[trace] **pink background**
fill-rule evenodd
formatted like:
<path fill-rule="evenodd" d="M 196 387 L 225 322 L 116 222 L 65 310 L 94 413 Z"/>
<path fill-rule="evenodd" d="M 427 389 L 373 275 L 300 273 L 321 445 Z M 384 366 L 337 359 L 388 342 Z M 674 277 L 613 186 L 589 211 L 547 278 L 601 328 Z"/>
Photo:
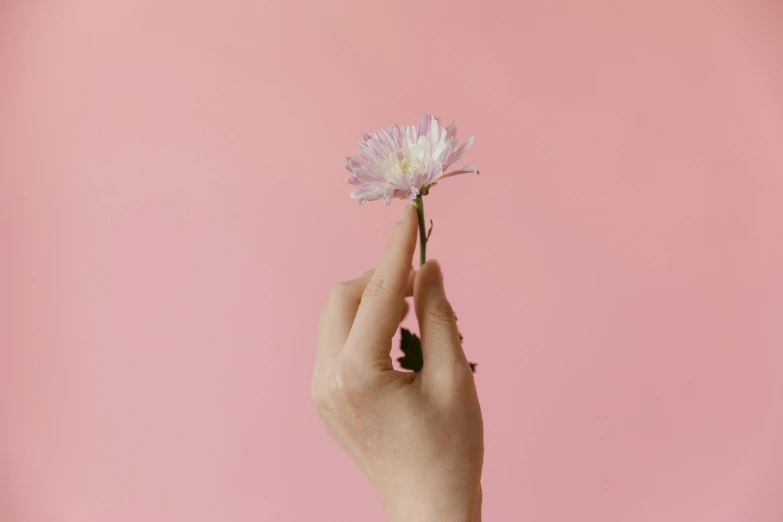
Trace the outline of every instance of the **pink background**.
<path fill-rule="evenodd" d="M 478 383 L 486 420 L 485 519 L 524 521 L 706 521 L 779 522 L 783 513 L 783 5 L 764 1 L 365 1 L 5 0 L 0 5 L 0 521 L 7 522 L 382 521 L 384 513 L 368 484 L 322 429 L 307 397 L 318 312 L 330 285 L 374 265 L 399 210 L 374 204 L 359 208 L 349 200 L 342 157 L 353 152 L 361 133 L 431 111 L 478 138 L 466 160 L 481 167 L 482 176 L 457 178 L 438 186 L 426 203 L 436 225 L 430 253 L 441 260 L 470 358 L 479 362 Z"/>

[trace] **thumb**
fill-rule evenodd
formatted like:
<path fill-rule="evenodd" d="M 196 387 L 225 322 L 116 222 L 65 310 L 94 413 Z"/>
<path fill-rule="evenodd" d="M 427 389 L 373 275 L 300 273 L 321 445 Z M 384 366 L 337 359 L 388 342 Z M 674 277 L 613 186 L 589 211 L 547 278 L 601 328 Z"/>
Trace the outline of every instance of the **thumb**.
<path fill-rule="evenodd" d="M 446 297 L 443 282 L 442 272 L 438 262 L 434 260 L 428 260 L 420 269 L 416 276 L 414 284 L 414 304 L 421 334 L 424 367 L 421 373 L 439 373 L 452 371 L 457 367 L 463 366 L 468 367 L 461 343 L 456 323 L 456 317 L 451 306 Z"/>

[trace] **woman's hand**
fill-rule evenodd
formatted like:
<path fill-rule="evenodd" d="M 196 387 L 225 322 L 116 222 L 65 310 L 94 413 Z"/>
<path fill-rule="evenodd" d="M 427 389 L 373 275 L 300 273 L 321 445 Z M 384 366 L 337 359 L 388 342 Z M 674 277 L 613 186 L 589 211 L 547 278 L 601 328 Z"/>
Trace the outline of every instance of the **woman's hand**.
<path fill-rule="evenodd" d="M 483 461 L 483 423 L 473 375 L 463 351 L 453 311 L 445 296 L 441 271 L 437 262 L 429 261 L 416 273 L 410 269 L 416 244 L 417 222 L 414 208 L 406 205 L 389 239 L 388 245 L 376 269 L 353 281 L 336 284 L 323 311 L 319 329 L 317 358 L 311 388 L 313 401 L 327 429 L 357 463 L 379 494 L 393 522 L 474 522 L 480 520 L 481 500 L 480 480 Z M 392 338 L 407 310 L 405 297 L 413 295 L 421 335 L 424 366 L 419 374 L 394 371 L 390 355 Z"/>

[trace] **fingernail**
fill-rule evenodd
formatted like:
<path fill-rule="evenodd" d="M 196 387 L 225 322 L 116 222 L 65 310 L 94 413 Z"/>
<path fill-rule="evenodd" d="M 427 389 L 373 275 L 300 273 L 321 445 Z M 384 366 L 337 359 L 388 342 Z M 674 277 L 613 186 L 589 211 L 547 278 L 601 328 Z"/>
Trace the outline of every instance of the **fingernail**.
<path fill-rule="evenodd" d="M 410 205 L 406 203 L 407 204 L 404 204 L 403 208 L 398 218 L 398 223 L 402 223 L 406 218 L 408 215 L 410 211 Z"/>

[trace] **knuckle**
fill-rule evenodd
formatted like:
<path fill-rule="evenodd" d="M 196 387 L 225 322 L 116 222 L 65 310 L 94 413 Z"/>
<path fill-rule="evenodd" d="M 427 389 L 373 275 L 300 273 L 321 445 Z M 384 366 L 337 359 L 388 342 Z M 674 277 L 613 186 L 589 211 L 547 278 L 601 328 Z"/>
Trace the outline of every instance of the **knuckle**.
<path fill-rule="evenodd" d="M 329 292 L 326 303 L 321 310 L 321 316 L 322 322 L 331 310 L 340 309 L 348 304 L 354 298 L 355 292 L 350 282 L 339 282 L 332 286 Z"/>
<path fill-rule="evenodd" d="M 346 282 L 339 282 L 332 286 L 329 295 L 329 302 L 338 302 L 346 298 L 350 293 L 350 284 Z"/>
<path fill-rule="evenodd" d="M 387 274 L 376 272 L 375 274 L 369 282 L 364 292 L 364 297 L 372 298 L 392 294 L 399 292 L 399 285 L 395 284 L 394 280 Z"/>
<path fill-rule="evenodd" d="M 366 400 L 367 395 L 367 391 L 363 385 L 361 379 L 357 378 L 356 372 L 346 364 L 343 363 L 338 365 L 337 371 L 330 381 L 329 388 L 329 394 L 332 399 L 342 407 L 354 410 L 360 409 Z"/>
<path fill-rule="evenodd" d="M 452 307 L 448 301 L 444 300 L 433 304 L 426 309 L 427 318 L 431 322 L 436 324 L 450 326 L 456 324 L 456 317 Z"/>

